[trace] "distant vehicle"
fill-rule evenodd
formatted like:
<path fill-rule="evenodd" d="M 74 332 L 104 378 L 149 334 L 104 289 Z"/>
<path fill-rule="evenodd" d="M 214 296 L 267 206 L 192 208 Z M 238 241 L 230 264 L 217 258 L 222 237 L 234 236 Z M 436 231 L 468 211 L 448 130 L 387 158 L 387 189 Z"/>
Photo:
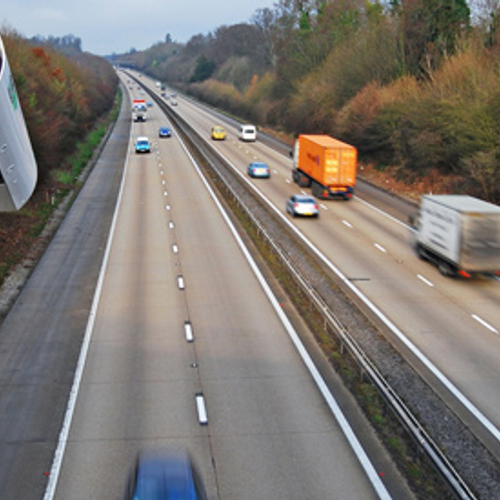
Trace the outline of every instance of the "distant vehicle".
<path fill-rule="evenodd" d="M 177 106 L 177 100 L 172 96 L 170 100 L 170 104 L 173 106 Z"/>
<path fill-rule="evenodd" d="M 220 126 L 213 126 L 211 130 L 211 136 L 213 140 L 225 140 L 226 138 L 226 132 L 224 128 Z"/>
<path fill-rule="evenodd" d="M 311 187 L 313 195 L 319 198 L 326 199 L 341 198 L 348 200 L 353 196 L 356 179 L 357 151 L 355 147 L 326 135 L 299 135 L 295 143 L 293 155 L 293 166 L 292 175 L 293 181 L 302 187 Z"/>
<path fill-rule="evenodd" d="M 125 498 L 127 500 L 206 500 L 207 496 L 202 479 L 188 452 L 143 452 L 138 457 L 134 468 L 129 477 Z"/>
<path fill-rule="evenodd" d="M 135 99 L 132 104 L 132 118 L 133 122 L 146 121 L 147 117 L 147 111 L 146 102 L 142 99 Z"/>
<path fill-rule="evenodd" d="M 172 136 L 170 128 L 166 127 L 160 127 L 159 132 L 159 137 L 162 138 L 168 138 Z"/>
<path fill-rule="evenodd" d="M 455 276 L 459 274 L 465 277 L 469 277 L 476 274 L 490 274 L 500 272 L 500 207 L 476 198 L 464 195 L 423 195 L 421 202 L 416 227 L 416 250 L 420 258 L 433 262 L 444 276 Z"/>
<path fill-rule="evenodd" d="M 144 136 L 142 136 L 137 138 L 135 145 L 135 152 L 138 153 L 150 153 L 151 149 L 151 146 L 148 138 Z"/>
<path fill-rule="evenodd" d="M 153 102 L 152 101 L 148 101 L 147 104 L 148 107 L 152 107 L 153 106 Z"/>
<path fill-rule="evenodd" d="M 306 195 L 301 195 L 297 194 L 292 196 L 287 200 L 286 207 L 286 211 L 294 217 L 299 216 L 304 216 L 319 217 L 319 210 L 315 200 L 313 197 Z"/>
<path fill-rule="evenodd" d="M 248 165 L 247 172 L 248 170 L 248 175 L 254 178 L 270 178 L 270 170 L 267 164 L 263 162 L 253 162 Z"/>
<path fill-rule="evenodd" d="M 243 141 L 252 142 L 257 140 L 257 131 L 255 126 L 254 125 L 250 125 L 246 124 L 248 125 L 241 125 L 240 128 L 239 139 Z"/>

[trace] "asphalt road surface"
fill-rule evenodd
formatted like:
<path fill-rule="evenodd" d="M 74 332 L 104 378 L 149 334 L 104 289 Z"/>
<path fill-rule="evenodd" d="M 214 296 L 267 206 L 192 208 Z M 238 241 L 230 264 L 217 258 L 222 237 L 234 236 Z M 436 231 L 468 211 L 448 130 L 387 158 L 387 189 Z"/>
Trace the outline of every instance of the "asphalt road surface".
<path fill-rule="evenodd" d="M 135 155 L 129 135 L 130 119 L 127 99 L 103 154 L 46 253 L 0 330 L 0 446 L 3 466 L 0 473 L 0 499 L 39 499 L 49 483 L 49 495 L 59 499 L 122 498 L 127 478 L 138 451 L 150 447 L 187 448 L 193 453 L 211 498 L 319 498 L 378 498 L 374 486 L 382 481 L 367 477 L 366 468 L 373 467 L 376 476 L 381 469 L 370 464 L 364 469 L 291 342 L 289 334 L 224 219 L 176 137 L 158 140 L 156 131 L 166 121 L 155 107 L 145 124 L 132 124 L 132 138 L 147 134 L 153 141 L 152 154 Z M 70 423 L 63 453 L 54 457 L 63 423 Z M 66 411 L 71 388 L 78 389 L 70 420 Z M 383 473 L 392 481 L 398 473 L 385 460 Z M 78 359 L 84 360 L 78 386 L 73 385 Z M 196 405 L 196 396 L 203 395 L 207 422 Z M 186 340 L 187 323 L 195 336 L 192 342 Z M 80 357 L 82 343 L 89 349 Z M 110 226 L 112 237 L 107 247 Z"/>

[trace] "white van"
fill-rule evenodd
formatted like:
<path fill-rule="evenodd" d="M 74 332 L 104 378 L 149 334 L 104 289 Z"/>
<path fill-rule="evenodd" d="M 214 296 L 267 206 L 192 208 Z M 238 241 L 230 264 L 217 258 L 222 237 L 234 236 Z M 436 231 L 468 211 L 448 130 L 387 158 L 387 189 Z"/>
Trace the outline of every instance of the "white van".
<path fill-rule="evenodd" d="M 257 131 L 255 126 L 251 125 L 241 125 L 240 129 L 239 138 L 240 140 L 245 141 L 256 141 L 257 137 Z"/>

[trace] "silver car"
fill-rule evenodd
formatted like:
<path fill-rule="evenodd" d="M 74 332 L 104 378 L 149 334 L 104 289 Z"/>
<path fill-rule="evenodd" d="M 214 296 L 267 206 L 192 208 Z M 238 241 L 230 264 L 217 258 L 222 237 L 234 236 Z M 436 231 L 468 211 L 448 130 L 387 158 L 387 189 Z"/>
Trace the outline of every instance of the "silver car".
<path fill-rule="evenodd" d="M 311 196 L 307 195 L 296 194 L 287 199 L 286 207 L 286 211 L 294 217 L 299 216 L 304 216 L 319 217 L 319 210 L 315 200 Z"/>

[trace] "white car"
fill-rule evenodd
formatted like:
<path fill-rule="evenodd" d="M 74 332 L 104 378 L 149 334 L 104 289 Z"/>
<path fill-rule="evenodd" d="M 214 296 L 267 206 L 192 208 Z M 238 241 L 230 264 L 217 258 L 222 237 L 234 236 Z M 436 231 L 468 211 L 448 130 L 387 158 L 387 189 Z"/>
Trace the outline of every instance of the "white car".
<path fill-rule="evenodd" d="M 257 140 L 257 130 L 255 126 L 253 125 L 242 125 L 240 128 L 239 139 L 243 141 L 249 142 L 253 142 Z"/>
<path fill-rule="evenodd" d="M 299 216 L 304 216 L 319 217 L 319 211 L 318 206 L 315 201 L 313 197 L 306 195 L 297 194 L 292 196 L 287 200 L 286 207 L 286 211 L 294 217 Z"/>

